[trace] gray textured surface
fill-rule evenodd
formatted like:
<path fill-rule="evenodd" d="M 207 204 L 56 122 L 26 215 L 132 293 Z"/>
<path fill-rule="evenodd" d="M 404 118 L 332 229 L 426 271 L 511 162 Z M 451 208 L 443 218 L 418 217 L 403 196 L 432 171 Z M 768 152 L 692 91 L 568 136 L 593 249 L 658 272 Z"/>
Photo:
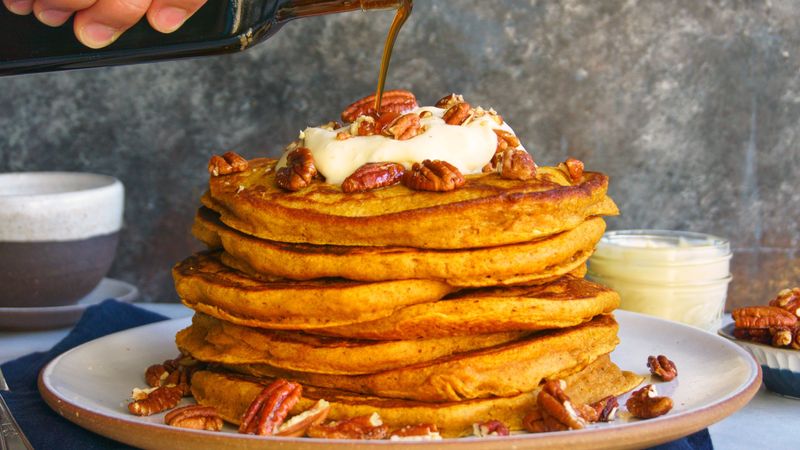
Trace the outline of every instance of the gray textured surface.
<path fill-rule="evenodd" d="M 463 93 L 471 103 L 495 107 L 512 125 L 540 164 L 557 163 L 569 154 L 584 160 L 588 168 L 612 175 L 612 193 L 624 215 L 611 221 L 611 228 L 667 228 L 709 232 L 730 238 L 735 250 L 731 304 L 763 302 L 781 287 L 800 283 L 800 134 L 800 5 L 793 1 L 560 1 L 420 1 L 398 40 L 388 86 L 413 90 L 421 100 L 432 101 L 451 91 Z M 304 126 L 337 117 L 342 107 L 373 90 L 382 44 L 392 13 L 378 12 L 311 18 L 289 24 L 269 41 L 240 54 L 205 59 L 0 79 L 0 171 L 39 170 L 81 170 L 113 174 L 127 186 L 126 226 L 112 276 L 136 283 L 148 300 L 175 300 L 168 269 L 197 246 L 188 234 L 191 219 L 206 178 L 205 165 L 210 154 L 233 148 L 246 156 L 273 155 Z"/>

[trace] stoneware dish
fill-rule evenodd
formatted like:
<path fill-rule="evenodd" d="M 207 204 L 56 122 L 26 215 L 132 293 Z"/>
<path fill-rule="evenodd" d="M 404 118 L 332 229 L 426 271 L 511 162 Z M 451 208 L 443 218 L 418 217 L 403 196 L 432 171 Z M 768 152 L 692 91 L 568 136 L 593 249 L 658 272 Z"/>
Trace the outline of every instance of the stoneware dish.
<path fill-rule="evenodd" d="M 764 386 L 769 390 L 784 396 L 800 400 L 800 350 L 778 348 L 754 342 L 737 339 L 733 336 L 734 324 L 728 324 L 719 330 L 719 334 L 735 342 L 751 353 L 762 369 Z"/>
<path fill-rule="evenodd" d="M 98 174 L 59 172 L 31 172 L 27 173 L 10 173 L 0 175 L 0 287 L 0 307 L 37 307 L 69 305 L 84 297 L 97 286 L 109 269 L 115 255 L 124 205 L 124 189 L 122 183 L 113 177 Z"/>

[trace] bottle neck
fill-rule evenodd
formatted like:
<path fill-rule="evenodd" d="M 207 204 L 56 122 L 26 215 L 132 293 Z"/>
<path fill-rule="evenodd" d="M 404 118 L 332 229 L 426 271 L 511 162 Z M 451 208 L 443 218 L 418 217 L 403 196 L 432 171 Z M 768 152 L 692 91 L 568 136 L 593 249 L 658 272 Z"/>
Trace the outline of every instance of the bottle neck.
<path fill-rule="evenodd" d="M 403 0 L 288 0 L 279 6 L 275 16 L 277 22 L 281 22 L 301 18 L 343 12 L 347 12 L 359 10 L 398 9 Z"/>

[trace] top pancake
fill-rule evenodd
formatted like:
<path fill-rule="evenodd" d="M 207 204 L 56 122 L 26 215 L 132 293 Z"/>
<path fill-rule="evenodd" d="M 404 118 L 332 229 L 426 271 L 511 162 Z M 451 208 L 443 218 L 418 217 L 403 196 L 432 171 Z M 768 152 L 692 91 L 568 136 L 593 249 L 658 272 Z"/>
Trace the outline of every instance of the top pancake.
<path fill-rule="evenodd" d="M 601 173 L 585 172 L 580 180 L 574 182 L 559 168 L 541 167 L 534 179 L 526 181 L 504 179 L 495 173 L 466 176 L 466 183 L 462 188 L 447 192 L 416 191 L 399 185 L 358 193 L 345 193 L 337 186 L 317 181 L 299 192 L 287 192 L 276 185 L 274 168 L 277 160 L 258 158 L 250 161 L 248 169 L 242 172 L 210 178 L 209 191 L 202 197 L 203 204 L 221 214 L 221 220 L 229 226 L 242 232 L 273 241 L 327 245 L 394 246 L 449 249 L 483 247 L 530 241 L 576 227 L 590 216 L 618 214 L 617 207 L 607 195 L 608 178 Z"/>

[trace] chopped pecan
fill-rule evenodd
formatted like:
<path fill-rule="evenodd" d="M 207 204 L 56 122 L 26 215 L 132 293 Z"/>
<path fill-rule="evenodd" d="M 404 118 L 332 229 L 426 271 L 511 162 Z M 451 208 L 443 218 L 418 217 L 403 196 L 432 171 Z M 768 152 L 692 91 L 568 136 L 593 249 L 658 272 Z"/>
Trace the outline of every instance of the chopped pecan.
<path fill-rule="evenodd" d="M 791 313 L 800 318 L 800 287 L 796 287 L 791 289 L 785 289 L 780 292 L 777 297 L 769 302 L 769 306 L 779 307 Z"/>
<path fill-rule="evenodd" d="M 307 147 L 300 147 L 288 153 L 286 161 L 286 166 L 278 170 L 275 177 L 277 185 L 282 188 L 291 191 L 298 191 L 308 186 L 317 174 L 317 170 L 315 166 L 312 153 Z"/>
<path fill-rule="evenodd" d="M 402 179 L 404 185 L 415 190 L 438 191 L 450 191 L 455 189 L 464 185 L 465 179 L 458 169 L 445 161 L 433 160 L 425 160 L 421 163 L 414 163 L 410 171 L 406 171 Z"/>
<path fill-rule="evenodd" d="M 349 133 L 345 131 L 341 131 L 343 132 L 338 132 L 335 137 L 335 139 L 340 141 L 349 139 L 354 136 Z"/>
<path fill-rule="evenodd" d="M 340 421 L 333 421 L 323 424 L 314 425 L 309 428 L 307 433 L 308 437 L 335 439 L 384 439 L 388 433 L 388 426 L 384 424 L 377 413 L 370 415 L 360 416 Z"/>
<path fill-rule="evenodd" d="M 184 390 L 182 386 L 166 385 L 145 392 L 139 396 L 135 390 L 134 394 L 134 400 L 128 404 L 129 411 L 135 415 L 146 416 L 158 413 L 175 407 L 180 401 L 184 394 Z"/>
<path fill-rule="evenodd" d="M 225 175 L 233 173 L 241 172 L 247 169 L 249 164 L 246 159 L 234 152 L 230 151 L 223 154 L 222 156 L 214 155 L 210 158 L 208 166 L 208 172 L 213 176 Z"/>
<path fill-rule="evenodd" d="M 259 395 L 253 400 L 242 417 L 239 429 L 239 433 L 263 435 L 273 435 L 286 418 L 290 409 L 299 401 L 303 389 L 299 384 L 282 379 L 278 379 L 263 389 Z"/>
<path fill-rule="evenodd" d="M 407 140 L 417 136 L 420 132 L 420 117 L 414 113 L 409 113 L 397 117 L 394 121 L 384 128 L 382 130 L 382 134 L 393 137 L 394 139 L 401 140 Z"/>
<path fill-rule="evenodd" d="M 383 162 L 381 163 L 368 163 L 361 166 L 352 174 L 345 179 L 342 184 L 342 190 L 347 193 L 367 191 L 381 187 L 393 185 L 400 182 L 405 171 L 403 165 L 397 163 Z"/>
<path fill-rule="evenodd" d="M 438 428 L 435 424 L 421 423 L 414 425 L 407 425 L 401 428 L 392 431 L 389 435 L 389 440 L 411 440 L 415 441 L 422 440 L 440 440 L 441 438 Z"/>
<path fill-rule="evenodd" d="M 320 423 L 325 420 L 330 410 L 330 405 L 327 401 L 320 399 L 309 409 L 288 419 L 279 426 L 275 435 L 280 436 L 299 437 L 304 436 L 309 428 Z"/>
<path fill-rule="evenodd" d="M 436 102 L 434 106 L 438 108 L 444 109 L 448 109 L 455 105 L 460 103 L 464 103 L 464 99 L 462 95 L 452 93 L 445 96 L 440 99 Z"/>
<path fill-rule="evenodd" d="M 413 93 L 405 90 L 390 90 L 383 92 L 381 99 L 381 109 L 379 113 L 391 112 L 400 113 L 404 113 L 418 107 L 417 102 Z M 357 101 L 348 106 L 341 114 L 341 119 L 347 123 L 351 123 L 360 116 L 365 115 L 376 115 L 375 106 L 375 93 Z"/>
<path fill-rule="evenodd" d="M 454 105 L 447 110 L 442 117 L 445 122 L 450 125 L 462 125 L 469 117 L 471 113 L 471 107 L 469 103 L 463 102 Z"/>
<path fill-rule="evenodd" d="M 501 156 L 501 161 L 498 165 L 499 172 L 502 178 L 521 180 L 529 180 L 535 178 L 537 167 L 533 159 L 530 154 L 523 150 L 517 149 L 506 149 Z"/>
<path fill-rule="evenodd" d="M 330 131 L 332 131 L 341 127 L 341 126 L 338 122 L 334 121 L 330 121 L 326 123 L 319 126 L 319 128 Z"/>
<path fill-rule="evenodd" d="M 365 115 L 361 115 L 350 125 L 350 134 L 356 136 L 368 136 L 376 134 L 376 121 L 374 117 Z"/>
<path fill-rule="evenodd" d="M 570 157 L 563 163 L 559 166 L 565 171 L 570 178 L 571 181 L 576 182 L 582 178 L 584 170 L 584 166 L 583 162 L 577 159 Z"/>
<path fill-rule="evenodd" d="M 500 129 L 492 129 L 497 136 L 497 142 L 496 153 L 501 153 L 508 149 L 514 149 L 520 146 L 521 144 L 518 138 L 512 133 L 506 130 Z"/>
<path fill-rule="evenodd" d="M 537 397 L 537 403 L 540 409 L 545 424 L 550 431 L 555 431 L 562 428 L 567 429 L 581 429 L 585 427 L 586 421 L 577 411 L 564 391 L 566 384 L 563 380 L 547 380 L 543 386 Z"/>
<path fill-rule="evenodd" d="M 753 307 L 736 308 L 732 314 L 737 328 L 769 328 L 773 327 L 784 328 L 793 328 L 798 321 L 797 316 L 779 307 L 773 306 L 751 306 Z"/>
<path fill-rule="evenodd" d="M 598 421 L 603 422 L 609 422 L 615 420 L 619 405 L 617 398 L 614 396 L 609 396 L 591 405 L 598 414 Z"/>
<path fill-rule="evenodd" d="M 654 385 L 650 384 L 632 393 L 626 404 L 628 411 L 635 417 L 642 419 L 647 419 L 657 417 L 667 413 L 673 408 L 673 402 L 669 397 L 659 396 Z"/>
<path fill-rule="evenodd" d="M 649 367 L 651 374 L 658 376 L 664 381 L 670 381 L 677 377 L 678 373 L 677 369 L 673 361 L 669 360 L 665 355 L 660 355 L 656 356 L 648 356 L 647 366 Z"/>
<path fill-rule="evenodd" d="M 164 418 L 165 424 L 176 427 L 212 431 L 220 431 L 223 425 L 223 421 L 213 406 L 189 405 L 174 410 L 168 413 Z"/>
<path fill-rule="evenodd" d="M 473 424 L 473 435 L 480 437 L 495 436 L 508 436 L 510 433 L 508 427 L 502 422 L 498 420 L 490 420 L 488 421 L 482 421 Z"/>

